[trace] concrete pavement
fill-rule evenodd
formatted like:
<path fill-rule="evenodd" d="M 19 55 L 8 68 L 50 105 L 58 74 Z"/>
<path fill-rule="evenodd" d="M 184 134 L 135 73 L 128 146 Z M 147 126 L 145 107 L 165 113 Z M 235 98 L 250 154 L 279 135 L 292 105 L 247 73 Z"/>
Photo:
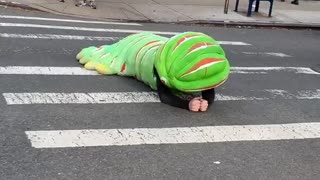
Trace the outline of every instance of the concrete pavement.
<path fill-rule="evenodd" d="M 224 0 L 203 0 L 199 1 L 187 0 L 132 0 L 97 0 L 97 9 L 92 9 L 88 7 L 75 7 L 72 0 L 66 0 L 64 3 L 57 0 L 7 0 L 0 2 L 7 5 L 12 1 L 16 2 L 9 5 L 29 7 L 57 14 L 106 20 L 139 21 L 154 22 L 177 23 L 194 22 L 224 24 L 260 25 L 271 26 L 317 27 L 320 27 L 320 1 L 300 1 L 299 5 L 293 5 L 288 0 L 284 2 L 277 0 L 274 3 L 272 17 L 268 17 L 268 12 L 269 2 L 260 2 L 260 9 L 258 13 L 253 13 L 252 17 L 247 17 L 246 13 L 248 2 L 244 0 L 240 1 L 239 11 L 234 13 L 235 4 L 235 0 L 229 2 L 229 10 L 227 14 L 224 13 Z"/>

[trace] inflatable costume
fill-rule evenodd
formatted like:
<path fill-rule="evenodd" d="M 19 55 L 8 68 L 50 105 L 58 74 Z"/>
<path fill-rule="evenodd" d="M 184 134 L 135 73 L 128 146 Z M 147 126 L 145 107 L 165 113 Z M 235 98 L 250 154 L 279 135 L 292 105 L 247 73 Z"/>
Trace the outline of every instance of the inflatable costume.
<path fill-rule="evenodd" d="M 113 75 L 128 76 L 133 77 L 146 84 L 154 90 L 165 90 L 165 88 L 178 92 L 187 93 L 202 92 L 212 90 L 225 82 L 229 75 L 230 67 L 224 51 L 217 41 L 205 34 L 197 32 L 187 32 L 176 35 L 170 38 L 165 37 L 146 32 L 133 34 L 111 45 L 104 45 L 99 47 L 91 46 L 83 49 L 78 53 L 76 57 L 85 68 L 89 70 L 95 70 L 102 74 Z"/>

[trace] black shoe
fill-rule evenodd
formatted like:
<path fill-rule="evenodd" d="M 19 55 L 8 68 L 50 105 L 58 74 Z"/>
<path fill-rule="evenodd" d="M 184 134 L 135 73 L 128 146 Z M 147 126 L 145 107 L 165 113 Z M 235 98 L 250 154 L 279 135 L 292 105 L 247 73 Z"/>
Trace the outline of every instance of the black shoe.
<path fill-rule="evenodd" d="M 299 2 L 297 1 L 292 1 L 291 4 L 299 5 Z"/>

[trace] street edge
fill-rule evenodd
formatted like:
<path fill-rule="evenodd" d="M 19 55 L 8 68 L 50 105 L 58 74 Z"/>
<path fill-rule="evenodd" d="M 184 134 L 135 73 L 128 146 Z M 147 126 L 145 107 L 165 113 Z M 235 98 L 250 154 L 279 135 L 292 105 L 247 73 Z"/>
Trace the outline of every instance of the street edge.
<path fill-rule="evenodd" d="M 320 24 L 316 24 L 296 23 L 289 23 L 271 22 L 273 23 L 267 22 L 260 22 L 232 21 L 227 20 L 225 21 L 213 20 L 215 21 L 205 20 L 195 20 L 193 21 L 185 21 L 177 22 L 177 24 L 191 24 L 208 25 L 227 26 L 233 27 L 238 26 L 245 27 L 268 28 L 266 27 L 273 28 L 279 28 L 298 29 L 309 29 L 320 30 Z"/>
<path fill-rule="evenodd" d="M 253 22 L 241 21 L 219 20 L 201 20 L 179 21 L 155 21 L 150 19 L 144 20 L 117 19 L 111 18 L 101 18 L 84 16 L 67 13 L 58 12 L 42 6 L 34 5 L 30 5 L 13 2 L 4 1 L 0 1 L 0 5 L 4 6 L 13 7 L 29 10 L 39 11 L 52 13 L 58 15 L 65 15 L 65 16 L 81 18 L 93 20 L 110 21 L 130 22 L 143 23 L 155 23 L 172 24 L 195 25 L 193 24 L 200 25 L 206 25 L 210 26 L 211 25 L 229 27 L 243 27 L 266 28 L 277 28 L 298 29 L 307 29 L 320 30 L 320 24 L 293 23 L 267 22 Z"/>
<path fill-rule="evenodd" d="M 39 9 L 25 4 L 17 3 L 19 2 L 14 2 L 2 1 L 0 0 L 0 4 L 1 6 L 5 6 L 19 8 L 28 10 L 39 11 L 46 12 L 44 11 Z"/>

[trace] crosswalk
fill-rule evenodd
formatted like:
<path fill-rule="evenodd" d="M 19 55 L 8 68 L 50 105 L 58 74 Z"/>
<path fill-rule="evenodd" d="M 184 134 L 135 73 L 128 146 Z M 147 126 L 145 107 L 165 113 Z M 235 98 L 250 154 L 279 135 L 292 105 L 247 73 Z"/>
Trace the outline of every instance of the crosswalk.
<path fill-rule="evenodd" d="M 148 128 L 116 129 L 48 130 L 37 129 L 25 131 L 25 135 L 30 141 L 32 148 L 63 148 L 72 147 L 132 145 L 153 144 L 209 143 L 220 142 L 277 140 L 290 139 L 307 139 L 320 138 L 320 123 L 316 122 L 289 124 L 277 124 L 213 126 Z M 63 42 L 76 41 L 80 43 L 84 42 L 94 44 L 98 42 L 114 42 L 124 37 L 129 33 L 137 33 L 147 30 L 156 34 L 171 36 L 180 33 L 173 31 L 159 31 L 144 29 L 127 29 L 126 26 L 144 28 L 144 24 L 94 21 L 70 19 L 47 18 L 19 16 L 0 15 L 0 42 L 15 39 L 23 41 L 28 40 L 41 43 L 45 46 L 47 45 L 43 40 L 61 41 L 61 47 L 68 48 Z M 160 103 L 156 93 L 148 91 L 124 92 L 96 92 L 92 89 L 85 92 L 78 90 L 74 92 L 64 92 L 63 85 L 58 92 L 24 91 L 21 83 L 14 92 L 2 92 L 3 102 L 8 106 L 30 106 L 39 104 L 49 106 L 83 104 L 87 105 L 120 104 L 126 108 L 126 104 L 139 104 Z M 229 84 L 217 94 L 217 101 L 224 103 L 239 101 L 247 102 L 258 101 L 272 102 L 276 100 L 285 101 L 313 101 L 319 105 L 320 99 L 320 86 L 313 88 L 306 87 L 298 89 L 281 89 L 271 86 L 267 89 L 258 89 L 248 90 L 246 94 L 241 95 L 234 93 L 233 89 L 238 90 L 233 84 Z M 62 66 L 58 64 L 50 66 L 34 64 L 29 66 L 16 64 L 0 65 L 0 76 L 5 77 L 50 77 L 54 76 L 57 81 L 61 78 L 70 78 L 79 77 L 94 78 L 100 75 L 93 71 L 84 70 L 74 59 L 65 58 L 71 66 Z M 262 75 L 264 80 L 268 77 L 276 74 L 278 78 L 304 76 L 320 78 L 320 74 L 308 67 L 288 67 L 270 66 L 266 67 L 238 66 L 232 66 L 230 80 L 235 76 L 241 76 L 247 80 L 252 77 L 259 79 Z M 247 47 L 244 51 L 240 51 L 237 55 L 266 56 L 273 58 L 294 58 L 294 54 L 289 55 L 284 52 L 248 52 L 253 43 L 223 39 L 218 42 L 228 47 L 239 46 Z M 49 32 L 43 33 L 17 33 L 5 28 L 23 28 Z M 94 28 L 92 24 L 121 26 L 121 28 Z M 109 36 L 103 36 L 87 35 L 93 33 L 109 33 Z M 32 23 L 8 22 L 6 20 L 32 21 Z M 71 26 L 73 22 L 91 26 Z M 49 23 L 68 22 L 69 26 Z M 68 34 L 59 34 L 59 30 L 68 30 Z M 36 24 L 37 20 L 48 24 Z M 31 59 L 21 59 L 21 61 L 27 62 Z M 272 83 L 273 78 L 266 79 Z M 75 34 L 79 32 L 89 34 Z M 100 81 L 107 81 L 106 77 Z M 22 49 L 19 53 L 24 53 Z M 172 107 L 172 111 L 177 110 Z"/>
<path fill-rule="evenodd" d="M 52 67 L 38 66 L 0 66 L 0 74 L 16 74 L 27 75 L 25 74 L 34 75 L 100 75 L 95 71 L 89 71 L 83 68 L 79 67 L 56 67 L 50 66 Z M 302 74 L 319 75 L 320 73 L 317 72 L 309 68 L 305 67 L 231 67 L 231 69 L 230 73 L 233 74 L 265 74 L 279 72 L 284 72 L 296 74 Z"/>
<path fill-rule="evenodd" d="M 127 103 L 148 103 L 161 102 L 158 98 L 156 93 L 150 92 L 111 92 L 89 93 L 40 93 L 37 92 L 33 93 L 3 93 L 3 97 L 4 97 L 8 105 L 27 104 L 92 104 Z M 266 89 L 257 93 L 263 94 L 257 97 L 249 96 L 248 97 L 242 96 L 236 96 L 220 94 L 217 94 L 216 101 L 237 101 L 260 100 L 266 100 L 275 98 L 290 99 L 320 99 L 320 89 L 312 90 L 305 90 L 299 91 L 295 94 L 289 92 L 285 90 L 279 89 Z"/>
<path fill-rule="evenodd" d="M 78 40 L 97 41 L 110 41 L 119 40 L 124 37 L 107 37 L 87 36 L 80 36 L 68 35 L 64 35 L 44 34 L 14 34 L 4 33 L 0 33 L 0 37 L 7 38 L 12 38 L 31 39 L 58 39 L 63 40 L 61 39 L 70 40 Z M 219 44 L 224 45 L 250 45 L 250 44 L 242 42 L 228 41 L 219 41 Z M 162 33 L 151 31 L 152 32 L 159 34 L 164 34 Z M 131 33 L 135 33 L 137 32 L 135 31 Z M 141 31 L 136 31 L 138 32 L 143 32 Z M 172 34 L 177 34 L 176 32 Z M 268 54 L 272 55 L 272 53 L 270 53 Z M 287 55 L 283 55 L 281 56 L 285 56 Z"/>
<path fill-rule="evenodd" d="M 144 32 L 144 30 L 140 30 L 122 29 L 96 28 L 84 27 L 70 26 L 66 26 L 48 25 L 34 24 L 16 23 L 0 23 L 0 27 L 10 27 L 29 28 L 33 28 L 48 29 L 67 30 L 77 31 L 96 32 L 104 32 L 123 33 L 139 33 Z M 164 35 L 177 35 L 178 33 L 179 32 L 175 32 L 153 31 L 148 31 L 155 34 Z"/>
<path fill-rule="evenodd" d="M 33 147 L 38 148 L 57 148 L 91 146 L 123 146 L 127 145 L 156 144 L 169 144 L 202 143 L 224 142 L 247 141 L 275 140 L 292 139 L 320 138 L 320 123 L 302 123 L 300 124 L 270 125 L 258 125 L 236 126 L 208 126 L 184 128 L 156 128 L 150 129 L 145 128 L 127 129 L 110 129 L 88 130 L 77 130 L 55 131 L 27 131 L 28 138 L 31 140 Z"/>
<path fill-rule="evenodd" d="M 112 22 L 100 21 L 96 21 L 90 20 L 92 21 L 85 20 L 81 20 L 61 18 L 46 18 L 40 17 L 24 16 L 20 16 L 4 15 L 0 15 L 0 19 L 14 19 L 31 20 L 46 21 L 63 22 L 77 23 L 94 24 L 99 24 L 116 25 L 134 26 L 142 26 L 141 24 L 137 23 L 126 23 L 120 22 L 122 23 L 116 22 Z"/>

